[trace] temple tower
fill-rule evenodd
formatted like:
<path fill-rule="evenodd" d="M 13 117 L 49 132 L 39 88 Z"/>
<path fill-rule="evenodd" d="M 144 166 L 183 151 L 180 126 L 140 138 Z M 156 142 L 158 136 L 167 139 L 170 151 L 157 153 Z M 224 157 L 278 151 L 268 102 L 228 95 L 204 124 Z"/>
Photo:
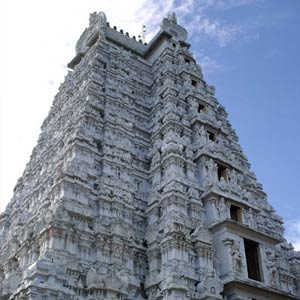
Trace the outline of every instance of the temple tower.
<path fill-rule="evenodd" d="M 228 120 L 226 112 L 214 96 L 215 89 L 204 81 L 202 71 L 189 50 L 186 30 L 178 24 L 174 14 L 163 19 L 160 30 L 148 44 L 110 26 L 103 12 L 90 15 L 90 23 L 77 42 L 75 58 L 68 64 L 69 71 L 42 126 L 40 137 L 22 176 L 15 187 L 13 198 L 0 218 L 0 300 L 12 299 L 19 300 L 109 300 L 114 299 L 189 300 L 285 300 L 300 299 L 300 255 L 284 240 L 282 220 L 270 205 L 238 143 L 238 139 Z"/>

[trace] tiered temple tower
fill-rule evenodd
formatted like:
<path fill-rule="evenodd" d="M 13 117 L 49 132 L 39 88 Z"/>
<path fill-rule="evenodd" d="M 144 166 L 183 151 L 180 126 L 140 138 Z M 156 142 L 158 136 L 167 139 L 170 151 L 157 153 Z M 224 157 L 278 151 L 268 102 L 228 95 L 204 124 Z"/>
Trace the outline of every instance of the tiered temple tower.
<path fill-rule="evenodd" d="M 228 120 L 225 110 L 214 97 L 214 88 L 205 82 L 200 67 L 190 53 L 186 30 L 178 24 L 174 14 L 162 20 L 160 30 L 148 45 L 110 27 L 103 13 L 93 13 L 90 18 L 90 25 L 82 34 L 76 46 L 76 56 L 68 65 L 70 70 L 55 99 L 26 169 L 16 185 L 13 198 L 0 218 L 0 299 L 29 300 L 109 300 L 113 299 L 128 300 L 176 300 L 214 300 L 218 299 L 237 300 L 285 300 L 300 299 L 300 255 L 284 240 L 282 220 L 269 204 L 266 197 L 238 143 L 238 139 Z"/>

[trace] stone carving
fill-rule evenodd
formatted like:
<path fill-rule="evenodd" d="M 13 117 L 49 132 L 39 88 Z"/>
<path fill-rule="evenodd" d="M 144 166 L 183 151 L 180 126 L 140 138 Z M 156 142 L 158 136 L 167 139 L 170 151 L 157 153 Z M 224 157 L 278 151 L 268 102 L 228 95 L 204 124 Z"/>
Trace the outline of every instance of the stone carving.
<path fill-rule="evenodd" d="M 96 12 L 95 12 L 90 15 L 90 25 L 91 25 L 97 22 L 99 23 L 99 26 L 100 28 L 108 26 L 107 25 L 107 20 L 106 16 L 104 12 L 101 12 L 97 14 Z"/>
<path fill-rule="evenodd" d="M 210 186 L 217 182 L 217 164 L 210 158 L 207 162 L 206 160 L 205 166 L 206 170 L 205 183 L 206 186 Z"/>
<path fill-rule="evenodd" d="M 168 15 L 168 20 L 174 23 L 175 24 L 177 24 L 177 18 L 175 13 L 174 12 Z"/>
<path fill-rule="evenodd" d="M 228 214 L 228 210 L 227 207 L 224 197 L 221 197 L 219 201 L 216 202 L 216 205 L 218 214 L 218 218 L 222 220 L 222 219 L 226 219 Z"/>
<path fill-rule="evenodd" d="M 243 259 L 243 258 L 240 247 L 240 242 L 235 240 L 233 240 L 231 249 L 231 253 L 230 253 L 232 257 L 233 267 L 234 272 L 238 273 L 242 273 L 243 269 L 243 264 L 244 266 Z"/>
<path fill-rule="evenodd" d="M 130 283 L 129 278 L 125 271 L 123 270 L 117 273 L 116 276 L 112 276 L 108 275 L 107 276 L 99 275 L 94 268 L 91 268 L 88 272 L 86 278 L 88 289 L 97 289 L 101 290 L 110 289 L 123 291 L 127 291 L 129 284 Z"/>
<path fill-rule="evenodd" d="M 276 265 L 276 261 L 275 254 L 270 251 L 267 251 L 266 254 L 266 264 L 269 274 L 269 276 L 268 276 L 270 284 L 274 286 L 277 286 L 278 282 L 278 266 Z"/>
<path fill-rule="evenodd" d="M 186 30 L 178 24 L 174 13 L 163 19 L 160 31 L 148 45 L 109 25 L 104 13 L 92 13 L 90 22 L 76 44 L 76 56 L 68 65 L 72 70 L 67 75 L 42 126 L 42 131 L 23 174 L 16 184 L 13 198 L 0 218 L 0 299 L 22 300 L 33 296 L 35 300 L 52 299 L 66 300 L 127 299 L 184 299 L 261 298 L 261 295 L 246 295 L 252 285 L 245 271 L 247 259 L 242 243 L 243 239 L 252 237 L 268 246 L 266 253 L 260 253 L 264 281 L 259 282 L 259 291 L 271 294 L 266 299 L 273 299 L 272 291 L 285 293 L 284 299 L 296 299 L 300 284 L 300 257 L 289 244 L 284 243 L 282 220 L 275 213 L 243 154 L 235 132 L 227 119 L 227 113 L 214 96 L 216 90 L 204 81 L 201 69 L 189 49 Z M 243 209 L 243 224 L 230 222 L 229 203 L 235 203 Z M 250 286 L 241 293 L 230 287 L 233 277 Z"/>
<path fill-rule="evenodd" d="M 201 225 L 195 229 L 195 230 L 191 235 L 191 236 L 193 239 L 194 240 L 198 240 L 207 243 L 211 243 L 212 241 L 212 237 L 208 230 L 202 225 Z"/>
<path fill-rule="evenodd" d="M 202 297 L 213 297 L 213 299 L 221 299 L 223 298 L 221 294 L 223 291 L 224 284 L 222 282 L 218 277 L 214 271 L 210 271 L 212 272 L 207 272 L 207 273 L 204 278 L 204 280 L 197 285 L 197 291 L 199 294 L 200 299 L 202 299 Z"/>
<path fill-rule="evenodd" d="M 199 191 L 193 187 L 189 187 L 187 192 L 190 198 L 193 199 L 197 199 L 197 200 L 199 199 L 200 201 L 199 196 Z"/>
<path fill-rule="evenodd" d="M 120 290 L 125 291 L 127 291 L 130 283 L 129 275 L 127 274 L 125 270 L 122 270 L 116 274 L 117 278 L 119 278 L 121 282 L 121 285 Z"/>
<path fill-rule="evenodd" d="M 251 207 L 248 209 L 243 209 L 243 219 L 248 226 L 254 229 L 258 228 L 257 227 L 257 225 L 255 219 L 255 214 L 252 208 Z"/>
<path fill-rule="evenodd" d="M 186 40 L 188 35 L 186 30 L 182 27 L 179 25 L 177 25 L 177 19 L 175 13 L 173 13 L 169 15 L 168 18 L 164 18 L 161 23 L 161 29 L 165 31 L 170 32 L 173 36 L 174 38 L 180 41 L 184 41 Z"/>
<path fill-rule="evenodd" d="M 103 288 L 104 286 L 104 277 L 98 274 L 94 268 L 91 268 L 88 272 L 86 276 L 86 280 L 88 288 Z"/>
<path fill-rule="evenodd" d="M 208 141 L 208 135 L 206 130 L 205 129 L 204 125 L 201 125 L 200 129 L 198 135 L 199 133 L 199 141 L 200 141 L 204 144 L 206 144 Z"/>

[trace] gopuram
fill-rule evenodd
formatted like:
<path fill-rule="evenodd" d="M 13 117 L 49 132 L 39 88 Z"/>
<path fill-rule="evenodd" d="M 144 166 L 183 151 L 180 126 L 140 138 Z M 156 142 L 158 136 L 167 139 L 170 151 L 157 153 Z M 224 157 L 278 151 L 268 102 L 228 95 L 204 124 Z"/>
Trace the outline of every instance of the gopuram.
<path fill-rule="evenodd" d="M 214 96 L 215 89 L 204 81 L 202 71 L 189 50 L 186 30 L 178 24 L 174 14 L 162 19 L 160 30 L 148 44 L 110 26 L 103 12 L 91 14 L 89 24 L 77 42 L 76 55 L 68 65 L 69 71 L 54 100 L 48 116 L 43 123 L 41 133 L 23 174 L 15 186 L 13 198 L 0 216 L 0 300 L 143 300 L 291 300 L 300 299 L 300 256 L 284 238 L 282 219 L 275 213 L 241 149 L 236 133 L 229 123 L 227 113 Z"/>

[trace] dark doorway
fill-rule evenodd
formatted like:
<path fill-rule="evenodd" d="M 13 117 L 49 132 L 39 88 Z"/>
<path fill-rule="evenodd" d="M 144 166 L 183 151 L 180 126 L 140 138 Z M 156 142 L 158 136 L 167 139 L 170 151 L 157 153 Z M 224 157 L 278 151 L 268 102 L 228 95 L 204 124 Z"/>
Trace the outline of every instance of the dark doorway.
<path fill-rule="evenodd" d="M 245 252 L 246 256 L 248 275 L 249 278 L 257 281 L 261 281 L 261 277 L 259 259 L 259 245 L 257 242 L 246 239 L 244 239 Z"/>

